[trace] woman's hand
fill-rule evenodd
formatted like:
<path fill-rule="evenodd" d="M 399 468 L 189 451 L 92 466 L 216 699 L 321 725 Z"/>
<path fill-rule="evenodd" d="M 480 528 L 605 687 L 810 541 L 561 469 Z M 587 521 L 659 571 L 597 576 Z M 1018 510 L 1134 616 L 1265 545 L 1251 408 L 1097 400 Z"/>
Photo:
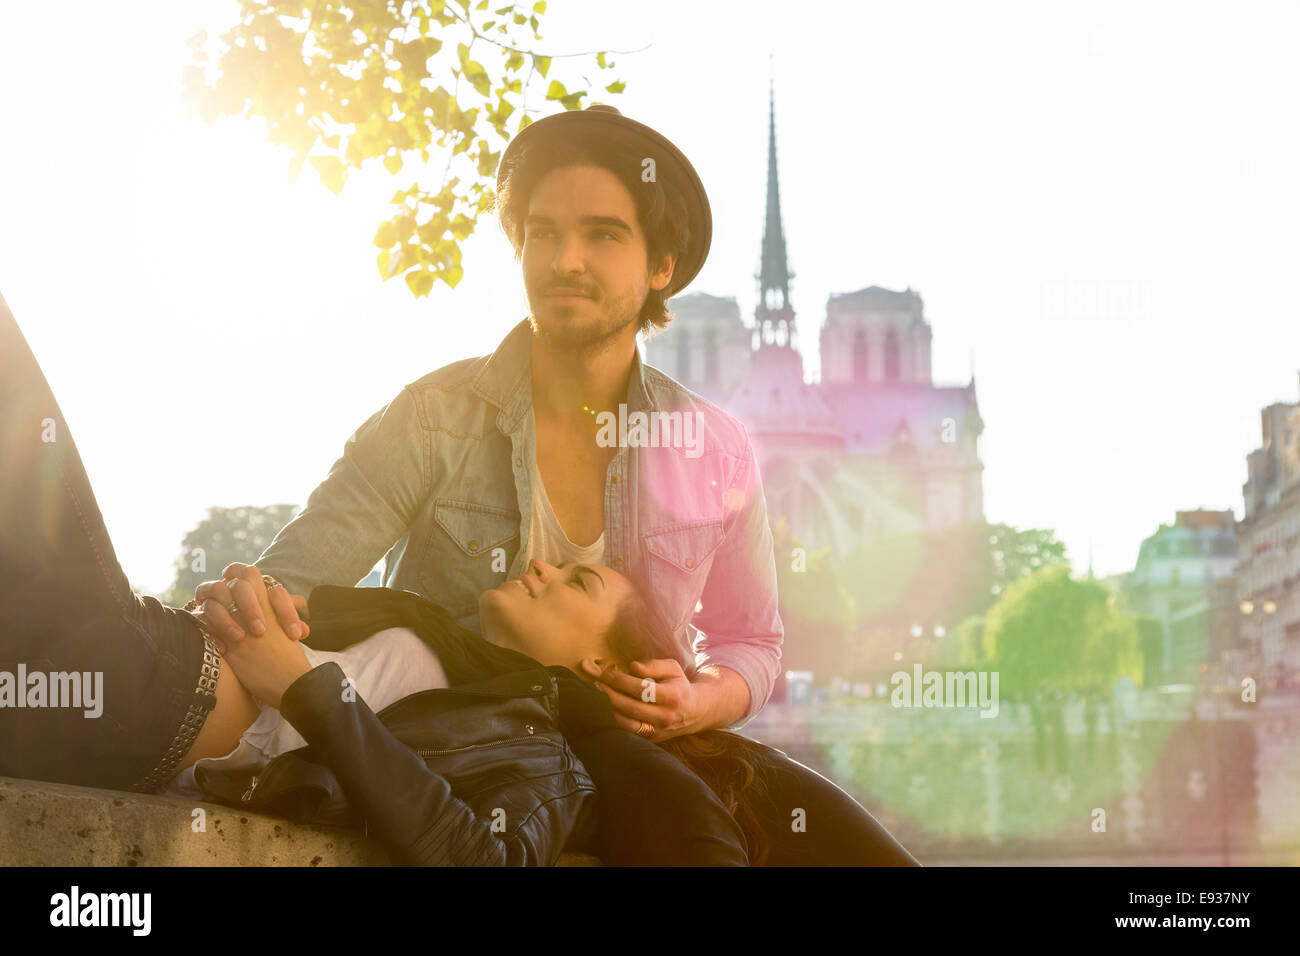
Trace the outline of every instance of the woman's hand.
<path fill-rule="evenodd" d="M 195 601 L 204 606 L 202 612 L 195 615 L 212 638 L 242 639 L 250 634 L 260 636 L 266 632 L 266 621 L 273 617 L 290 639 L 301 640 L 310 634 L 309 626 L 299 618 L 299 611 L 305 617 L 309 611 L 307 597 L 289 594 L 284 587 L 273 588 L 268 597 L 274 614 L 266 614 L 243 582 L 250 571 L 261 581 L 256 567 L 235 562 L 223 569 L 223 580 L 202 582 L 195 590 Z M 230 615 L 229 609 L 232 603 L 238 606 L 238 617 Z"/>
<path fill-rule="evenodd" d="M 283 694 L 296 679 L 312 669 L 300 643 L 289 638 L 272 612 L 269 598 L 259 570 L 254 566 L 246 566 L 236 581 L 234 590 L 241 607 L 258 608 L 269 623 L 259 637 L 231 638 L 218 642 L 218 648 L 248 691 L 267 704 L 279 708 Z"/>

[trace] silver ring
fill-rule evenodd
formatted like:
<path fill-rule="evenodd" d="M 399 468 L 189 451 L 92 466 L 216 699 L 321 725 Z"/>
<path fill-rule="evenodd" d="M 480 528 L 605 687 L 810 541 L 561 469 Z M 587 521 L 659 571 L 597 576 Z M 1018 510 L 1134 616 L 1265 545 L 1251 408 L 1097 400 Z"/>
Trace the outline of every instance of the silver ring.
<path fill-rule="evenodd" d="M 284 587 L 280 583 L 270 575 L 263 573 L 262 578 L 263 582 L 268 592 L 277 587 Z"/>
<path fill-rule="evenodd" d="M 642 719 L 639 727 L 636 732 L 637 735 L 647 739 L 651 738 L 653 736 L 654 730 L 653 726 Z"/>
<path fill-rule="evenodd" d="M 232 601 L 227 607 L 227 609 L 232 617 L 236 617 L 239 612 L 239 608 L 236 602 Z"/>

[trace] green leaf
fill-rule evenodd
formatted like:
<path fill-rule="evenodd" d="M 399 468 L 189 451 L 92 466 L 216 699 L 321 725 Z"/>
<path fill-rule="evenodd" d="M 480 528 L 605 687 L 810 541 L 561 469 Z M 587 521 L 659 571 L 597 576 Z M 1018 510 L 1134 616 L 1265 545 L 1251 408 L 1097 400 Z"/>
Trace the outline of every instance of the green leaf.
<path fill-rule="evenodd" d="M 597 61 L 600 68 L 606 68 L 605 57 L 605 53 L 606 52 L 602 51 L 597 53 Z"/>
<path fill-rule="evenodd" d="M 337 195 L 341 192 L 346 176 L 346 169 L 340 160 L 333 156 L 319 156 L 312 157 L 312 161 L 324 185 Z"/>
<path fill-rule="evenodd" d="M 386 250 L 396 243 L 396 234 L 392 221 L 386 221 L 378 227 L 373 240 L 375 246 Z"/>
<path fill-rule="evenodd" d="M 506 60 L 505 67 L 508 71 L 517 71 L 522 65 L 524 61 L 523 54 L 517 50 L 511 50 Z"/>
<path fill-rule="evenodd" d="M 466 66 L 466 77 L 481 96 L 490 96 L 490 79 L 485 68 L 479 62 L 469 61 Z"/>
<path fill-rule="evenodd" d="M 433 285 L 433 276 L 426 270 L 420 270 L 408 272 L 405 277 L 408 287 L 416 297 L 427 296 Z"/>
<path fill-rule="evenodd" d="M 622 93 L 626 84 L 622 81 L 616 81 L 605 87 L 607 92 L 614 93 Z"/>
<path fill-rule="evenodd" d="M 423 97 L 423 105 L 432 111 L 432 120 L 435 127 L 439 129 L 444 129 L 448 128 L 451 94 L 439 85 L 435 90 L 426 92 Z"/>
<path fill-rule="evenodd" d="M 384 157 L 384 164 L 391 174 L 395 174 L 399 172 L 404 164 L 400 154 L 395 153 Z"/>
<path fill-rule="evenodd" d="M 459 213 L 450 225 L 450 229 L 452 233 L 458 240 L 463 241 L 473 232 L 475 224 L 474 220 Z"/>
<path fill-rule="evenodd" d="M 533 54 L 533 62 L 538 72 L 545 78 L 551 62 L 551 57 L 540 56 Z"/>
<path fill-rule="evenodd" d="M 568 95 L 566 88 L 558 81 L 551 81 L 546 96 L 546 100 L 558 100 L 563 98 Z"/>
<path fill-rule="evenodd" d="M 545 13 L 547 7 L 545 0 L 537 0 L 533 7 L 533 11 L 536 13 L 541 14 Z"/>
<path fill-rule="evenodd" d="M 500 154 L 492 152 L 484 148 L 479 152 L 477 165 L 478 171 L 481 176 L 489 176 L 496 172 Z"/>

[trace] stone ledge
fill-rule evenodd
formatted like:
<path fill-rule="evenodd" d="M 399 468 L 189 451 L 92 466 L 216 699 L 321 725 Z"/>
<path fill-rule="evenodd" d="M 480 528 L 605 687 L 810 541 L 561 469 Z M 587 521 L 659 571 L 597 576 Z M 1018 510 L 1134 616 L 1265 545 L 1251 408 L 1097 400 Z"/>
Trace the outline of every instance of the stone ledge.
<path fill-rule="evenodd" d="M 211 803 L 5 777 L 0 777 L 0 865 L 99 866 L 234 866 L 257 865 L 294 866 L 371 866 L 392 864 L 387 852 L 376 842 L 353 830 L 293 824 L 289 821 Z M 562 854 L 559 866 L 599 866 L 597 858 L 581 854 Z M 203 809 L 205 831 L 194 832 L 195 809 Z"/>

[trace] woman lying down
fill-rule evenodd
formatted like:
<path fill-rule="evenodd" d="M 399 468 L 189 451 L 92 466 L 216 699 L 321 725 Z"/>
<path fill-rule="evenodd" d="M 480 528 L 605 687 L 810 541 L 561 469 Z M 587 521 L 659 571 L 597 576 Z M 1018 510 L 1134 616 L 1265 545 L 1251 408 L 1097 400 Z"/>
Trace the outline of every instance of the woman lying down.
<path fill-rule="evenodd" d="M 201 754 L 163 787 L 163 793 L 181 797 L 234 796 L 247 780 L 243 803 L 323 822 L 350 822 L 341 796 L 401 860 L 428 863 L 551 863 L 562 849 L 584 849 L 639 863 L 654 845 L 663 863 L 744 863 L 748 852 L 761 852 L 763 838 L 743 800 L 748 783 L 746 752 L 759 745 L 722 730 L 664 747 L 706 776 L 735 819 L 650 744 L 616 726 L 604 697 L 582 675 L 581 661 L 626 671 L 629 661 L 659 657 L 673 645 L 670 633 L 628 578 L 607 567 L 533 563 L 528 574 L 480 595 L 483 638 L 458 626 L 441 608 L 407 591 L 327 587 L 312 590 L 307 621 L 312 648 L 287 637 L 271 610 L 266 588 L 280 586 L 255 568 L 240 565 L 232 593 L 241 601 L 257 600 L 268 626 L 264 634 L 217 647 L 238 680 L 220 681 Z M 339 783 L 337 794 L 301 765 L 275 761 L 283 754 L 298 756 L 306 746 Z M 640 829 L 626 851 L 601 839 L 598 815 L 603 801 L 613 830 Z M 466 804 L 454 795 L 452 785 L 475 794 Z"/>

